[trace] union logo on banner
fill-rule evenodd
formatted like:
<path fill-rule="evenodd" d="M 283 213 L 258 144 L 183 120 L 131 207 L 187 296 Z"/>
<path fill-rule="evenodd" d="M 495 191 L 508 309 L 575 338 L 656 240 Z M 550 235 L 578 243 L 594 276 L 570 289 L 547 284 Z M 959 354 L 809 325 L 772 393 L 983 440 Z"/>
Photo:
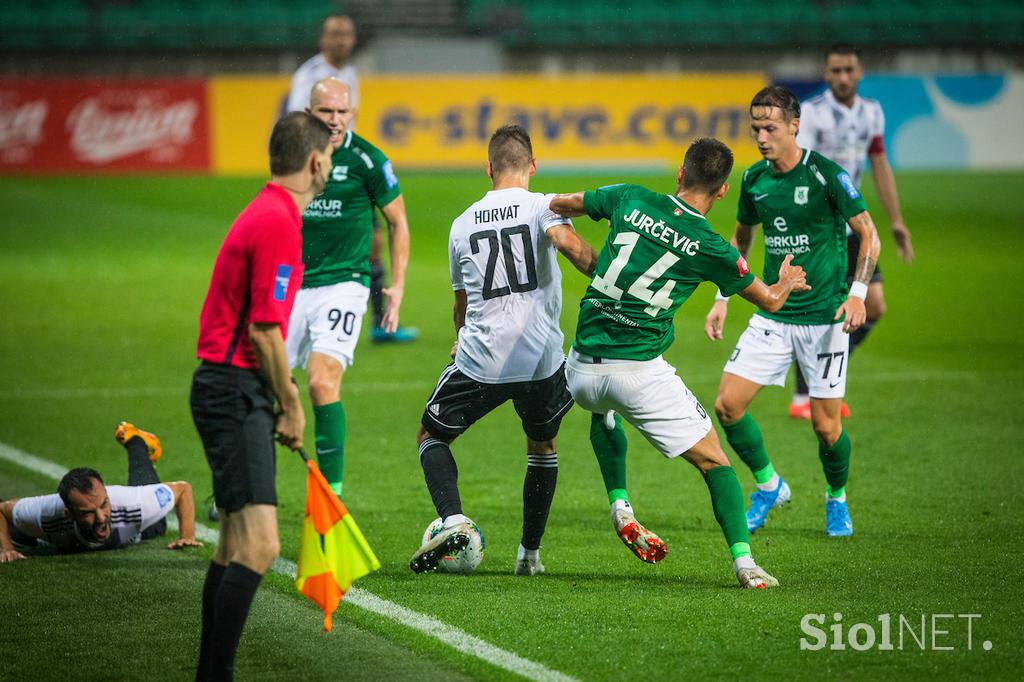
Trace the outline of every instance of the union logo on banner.
<path fill-rule="evenodd" d="M 209 170 L 209 153 L 205 82 L 192 80 L 124 80 L 17 79 L 0 82 L 0 170 L 31 172 L 106 171 L 205 172 Z"/>

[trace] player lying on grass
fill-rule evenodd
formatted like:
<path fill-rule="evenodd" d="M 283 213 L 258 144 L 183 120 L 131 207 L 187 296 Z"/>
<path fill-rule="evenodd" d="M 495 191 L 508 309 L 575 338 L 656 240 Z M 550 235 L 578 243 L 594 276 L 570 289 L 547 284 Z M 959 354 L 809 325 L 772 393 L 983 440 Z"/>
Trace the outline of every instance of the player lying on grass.
<path fill-rule="evenodd" d="M 470 542 L 469 527 L 462 512 L 457 469 L 449 444 L 482 417 L 511 399 L 526 435 L 527 466 L 523 486 L 523 527 L 514 573 L 531 576 L 545 572 L 538 554 L 557 480 L 556 439 L 561 421 L 574 402 L 565 385 L 563 339 L 559 324 L 561 308 L 561 276 L 555 252 L 560 252 L 585 276 L 593 274 L 596 252 L 574 231 L 570 220 L 547 209 L 551 195 L 529 192 L 529 182 L 537 170 L 530 137 L 522 127 L 512 125 L 499 128 L 489 141 L 487 172 L 493 188 L 453 221 L 449 239 L 450 271 L 455 296 L 454 319 L 458 341 L 452 351 L 453 362 L 443 371 L 423 413 L 418 438 L 420 459 L 429 492 L 445 527 L 416 551 L 409 566 L 417 573 L 435 569 L 442 557 Z"/>
<path fill-rule="evenodd" d="M 195 538 L 194 502 L 191 484 L 183 481 L 160 483 L 153 464 L 163 453 L 158 437 L 123 421 L 114 432 L 115 439 L 127 449 L 129 477 L 127 486 L 106 486 L 98 472 L 86 467 L 72 469 L 61 480 L 56 494 L 0 501 L 0 563 L 26 558 L 16 547 L 44 546 L 68 553 L 119 548 L 161 535 L 166 531 L 165 515 L 173 508 L 179 521 L 179 539 L 169 544 L 167 549 L 177 549 L 188 546 L 203 546 Z"/>
<path fill-rule="evenodd" d="M 754 276 L 736 249 L 712 229 L 705 216 L 715 202 L 726 194 L 734 157 L 728 147 L 716 139 L 703 138 L 691 144 L 678 171 L 676 193 L 667 195 L 629 184 L 614 185 L 587 192 L 557 196 L 550 202 L 551 211 L 568 216 L 588 215 L 593 220 L 610 220 L 610 234 L 599 256 L 594 278 L 581 303 L 576 335 L 566 365 L 566 379 L 574 400 L 592 413 L 591 437 L 611 505 L 612 520 L 620 538 L 640 559 L 654 564 L 668 553 L 661 539 L 636 522 L 626 491 L 626 440 L 618 417 L 610 430 L 603 425 L 604 413 L 614 410 L 641 432 L 666 458 L 682 457 L 700 471 L 709 489 L 713 511 L 727 541 L 736 577 L 743 588 L 777 587 L 778 582 L 753 562 L 744 515 L 742 491 L 735 473 L 721 446 L 706 411 L 662 356 L 674 340 L 673 316 L 701 282 L 712 281 L 724 292 L 737 293 L 763 310 L 778 310 L 792 292 L 807 290 L 804 272 L 787 257 L 778 269 L 778 281 L 770 287 Z"/>

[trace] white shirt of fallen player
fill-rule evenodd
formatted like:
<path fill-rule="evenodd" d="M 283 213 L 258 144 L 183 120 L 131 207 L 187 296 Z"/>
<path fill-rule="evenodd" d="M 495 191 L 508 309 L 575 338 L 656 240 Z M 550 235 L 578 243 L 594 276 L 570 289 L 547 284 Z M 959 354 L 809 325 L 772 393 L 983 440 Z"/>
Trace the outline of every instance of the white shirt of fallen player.
<path fill-rule="evenodd" d="M 884 152 L 884 139 L 885 121 L 883 111 L 879 101 L 855 96 L 853 107 L 849 107 L 837 101 L 830 89 L 821 94 L 811 98 L 801 104 L 801 115 L 797 141 L 800 147 L 818 152 L 840 165 L 853 179 L 855 186 L 859 187 L 869 154 Z"/>
<path fill-rule="evenodd" d="M 328 63 L 321 52 L 300 65 L 293 76 L 287 106 L 287 111 L 303 111 L 309 106 L 310 94 L 314 85 L 321 80 L 328 78 L 335 78 L 343 82 L 349 87 L 351 95 L 351 102 L 353 109 L 357 109 L 359 104 L 359 96 L 358 73 L 354 65 L 347 63 L 339 69 Z M 354 125 L 350 125 L 349 129 L 354 131 Z"/>
<path fill-rule="evenodd" d="M 547 230 L 559 225 L 571 225 L 571 220 L 549 210 L 552 194 L 532 193 L 520 187 L 490 191 L 453 221 L 449 241 L 450 272 L 453 289 L 466 291 L 467 305 L 465 324 L 459 333 L 455 364 L 462 373 L 477 381 L 490 384 L 540 380 L 552 376 L 564 362 L 563 348 L 564 338 L 560 328 L 561 300 L 561 274 L 556 257 L 556 249 L 547 237 Z"/>
<path fill-rule="evenodd" d="M 13 525 L 23 533 L 53 546 L 60 550 L 112 548 L 139 543 L 142 532 L 167 515 L 174 507 L 174 493 L 168 485 L 161 483 L 142 486 L 106 486 L 111 508 L 111 537 L 105 542 L 90 542 L 80 536 L 73 520 L 68 516 L 63 502 L 58 494 L 22 498 L 15 503 L 12 512 Z"/>

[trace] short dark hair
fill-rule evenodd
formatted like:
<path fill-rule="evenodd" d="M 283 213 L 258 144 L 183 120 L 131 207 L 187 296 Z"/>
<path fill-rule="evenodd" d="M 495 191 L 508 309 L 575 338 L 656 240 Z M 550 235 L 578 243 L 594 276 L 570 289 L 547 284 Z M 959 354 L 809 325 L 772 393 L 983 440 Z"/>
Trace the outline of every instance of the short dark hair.
<path fill-rule="evenodd" d="M 789 89 L 778 85 L 771 85 L 760 90 L 754 97 L 750 104 L 751 116 L 755 107 L 761 107 L 778 108 L 782 111 L 784 119 L 788 122 L 795 118 L 800 118 L 801 110 L 799 101 Z"/>
<path fill-rule="evenodd" d="M 829 46 L 824 55 L 826 62 L 831 55 L 851 55 L 856 56 L 859 60 L 861 57 L 860 50 L 850 43 L 836 43 Z"/>
<path fill-rule="evenodd" d="M 301 171 L 313 150 L 325 150 L 330 140 L 331 132 L 327 125 L 307 112 L 296 111 L 287 114 L 276 123 L 271 134 L 269 145 L 270 168 L 271 174 L 276 176 L 287 175 Z"/>
<path fill-rule="evenodd" d="M 77 491 L 83 493 L 87 493 L 93 489 L 94 481 L 98 481 L 102 486 L 103 482 L 101 475 L 93 469 L 86 467 L 81 467 L 70 470 L 66 473 L 61 480 L 58 486 L 58 494 L 66 507 L 70 506 L 69 496 L 72 491 Z"/>
<path fill-rule="evenodd" d="M 518 170 L 528 166 L 533 159 L 532 144 L 529 134 L 522 126 L 513 124 L 503 126 L 497 129 L 491 137 L 488 147 L 488 159 L 491 165 L 492 174 L 498 174 L 510 170 Z"/>
<path fill-rule="evenodd" d="M 683 164 L 683 188 L 692 189 L 710 195 L 717 193 L 726 182 L 732 170 L 734 162 L 733 154 L 727 145 L 714 138 L 699 138 L 692 143 L 685 153 Z"/>

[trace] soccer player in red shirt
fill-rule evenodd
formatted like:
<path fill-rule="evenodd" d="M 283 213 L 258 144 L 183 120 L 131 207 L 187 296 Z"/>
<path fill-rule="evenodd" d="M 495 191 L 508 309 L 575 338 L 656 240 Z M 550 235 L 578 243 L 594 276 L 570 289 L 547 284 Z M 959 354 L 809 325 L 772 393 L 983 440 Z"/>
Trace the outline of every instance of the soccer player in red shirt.
<path fill-rule="evenodd" d="M 214 493 L 222 531 L 203 587 L 201 644 L 196 680 L 232 680 L 236 652 L 254 593 L 279 551 L 276 510 L 274 438 L 293 450 L 302 446 L 305 419 L 297 388 L 292 380 L 285 353 L 284 339 L 294 298 L 302 280 L 301 213 L 322 190 L 332 168 L 330 131 L 325 124 L 305 112 L 293 112 L 280 119 L 272 131 L 269 146 L 271 180 L 235 220 L 220 247 L 201 314 L 197 356 L 203 361 L 193 376 L 191 411 L 213 474 Z M 275 417 L 275 399 L 280 409 Z"/>

